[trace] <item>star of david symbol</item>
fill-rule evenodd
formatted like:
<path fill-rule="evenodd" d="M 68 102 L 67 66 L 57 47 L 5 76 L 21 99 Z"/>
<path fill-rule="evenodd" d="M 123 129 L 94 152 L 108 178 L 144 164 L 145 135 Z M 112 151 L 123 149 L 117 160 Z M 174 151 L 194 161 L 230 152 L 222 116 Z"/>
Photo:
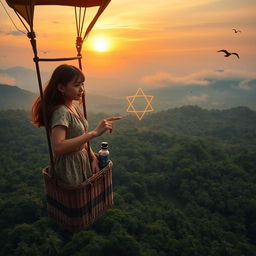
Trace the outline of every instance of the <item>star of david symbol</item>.
<path fill-rule="evenodd" d="M 154 111 L 151 104 L 150 104 L 152 100 L 155 97 L 152 95 L 145 95 L 142 89 L 140 88 L 139 88 L 136 93 L 136 94 L 132 96 L 128 96 L 126 97 L 129 104 L 128 108 L 127 108 L 126 112 L 131 112 L 135 113 L 138 119 L 141 120 L 146 112 L 150 112 Z M 146 106 L 144 110 L 138 109 L 140 110 L 136 110 L 133 104 L 134 103 L 135 103 L 136 98 L 142 98 L 144 97 L 146 104 Z"/>

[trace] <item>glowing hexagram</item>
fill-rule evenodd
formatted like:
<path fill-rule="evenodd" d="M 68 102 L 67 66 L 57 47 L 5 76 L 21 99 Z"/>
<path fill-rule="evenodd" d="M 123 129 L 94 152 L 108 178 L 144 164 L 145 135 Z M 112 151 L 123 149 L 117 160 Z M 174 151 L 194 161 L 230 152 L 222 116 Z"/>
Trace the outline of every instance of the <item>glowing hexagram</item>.
<path fill-rule="evenodd" d="M 139 88 L 136 93 L 135 95 L 129 96 L 126 97 L 129 104 L 128 108 L 127 108 L 126 112 L 131 112 L 135 113 L 138 119 L 141 120 L 146 112 L 150 112 L 154 111 L 151 104 L 150 104 L 152 100 L 155 97 L 152 95 L 145 95 L 142 89 L 140 88 Z M 136 98 L 141 98 L 144 97 L 147 104 L 144 110 L 136 110 L 133 104 Z"/>

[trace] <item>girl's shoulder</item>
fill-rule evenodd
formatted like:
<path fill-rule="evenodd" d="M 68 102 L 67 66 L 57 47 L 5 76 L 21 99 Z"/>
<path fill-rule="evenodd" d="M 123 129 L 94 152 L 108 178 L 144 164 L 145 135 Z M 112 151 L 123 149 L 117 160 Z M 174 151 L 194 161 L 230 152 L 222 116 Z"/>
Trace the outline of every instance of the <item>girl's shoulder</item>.
<path fill-rule="evenodd" d="M 57 119 L 61 117 L 62 118 L 70 119 L 70 113 L 68 109 L 65 105 L 60 105 L 56 106 L 53 110 L 52 115 L 52 119 L 57 118 Z"/>
<path fill-rule="evenodd" d="M 68 127 L 69 123 L 71 119 L 70 114 L 68 110 L 65 106 L 66 105 L 59 105 L 55 107 L 52 114 L 51 123 L 51 127 L 53 128 L 55 126 L 59 125 L 63 125 L 67 127 Z"/>
<path fill-rule="evenodd" d="M 69 112 L 69 111 L 65 105 L 58 105 L 54 107 L 53 112 L 54 113 L 65 112 L 63 113 Z"/>

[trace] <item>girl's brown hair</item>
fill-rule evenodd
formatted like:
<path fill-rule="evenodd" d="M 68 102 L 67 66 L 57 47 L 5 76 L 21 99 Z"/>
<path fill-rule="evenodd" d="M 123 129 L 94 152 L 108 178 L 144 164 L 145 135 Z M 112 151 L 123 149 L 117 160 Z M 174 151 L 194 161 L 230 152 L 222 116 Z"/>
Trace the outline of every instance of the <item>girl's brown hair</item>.
<path fill-rule="evenodd" d="M 47 85 L 44 90 L 43 95 L 45 104 L 47 123 L 51 121 L 52 114 L 58 105 L 64 104 L 64 98 L 62 94 L 58 89 L 57 84 L 61 84 L 65 86 L 74 79 L 77 78 L 77 79 L 82 78 L 83 82 L 85 79 L 84 75 L 81 70 L 74 66 L 64 64 L 59 66 L 54 70 L 52 75 Z M 45 126 L 43 115 L 43 109 L 41 97 L 39 96 L 36 100 L 32 106 L 32 123 L 38 127 Z"/>

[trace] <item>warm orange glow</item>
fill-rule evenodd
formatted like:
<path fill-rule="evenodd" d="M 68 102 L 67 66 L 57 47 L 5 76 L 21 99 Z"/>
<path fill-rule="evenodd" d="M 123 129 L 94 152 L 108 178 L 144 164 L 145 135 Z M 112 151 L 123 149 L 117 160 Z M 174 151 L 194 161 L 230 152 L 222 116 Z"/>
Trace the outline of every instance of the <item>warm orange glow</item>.
<path fill-rule="evenodd" d="M 254 20 L 256 3 L 250 0 L 238 1 L 233 5 L 224 4 L 225 1 L 207 0 L 186 0 L 182 1 L 176 0 L 159 0 L 156 4 L 149 0 L 146 5 L 138 1 L 114 1 L 106 10 L 96 23 L 88 37 L 84 42 L 82 50 L 84 69 L 93 86 L 93 90 L 102 92 L 102 80 L 114 89 L 114 87 L 126 89 L 130 83 L 134 90 L 141 86 L 141 78 L 161 72 L 170 72 L 177 75 L 187 74 L 191 72 L 208 69 L 226 69 L 231 68 L 252 71 L 256 60 L 255 41 L 256 37 Z M 37 6 L 35 10 L 34 27 L 37 39 L 38 54 L 40 58 L 59 58 L 76 56 L 76 26 L 74 8 L 65 6 Z M 0 37 L 0 68 L 4 69 L 16 66 L 24 66 L 34 69 L 33 54 L 28 38 L 23 33 L 18 33 L 3 8 L 0 8 L 0 22 L 1 26 Z M 239 53 L 242 58 L 238 61 L 217 55 L 217 50 L 225 48 Z M 85 18 L 82 36 L 97 11 L 97 8 L 88 8 Z M 26 31 L 19 20 L 8 5 L 4 3 L 12 18 L 19 29 Z M 51 72 L 60 63 L 52 62 L 41 63 L 43 71 Z M 235 34 L 232 28 L 240 29 L 242 33 Z M 77 61 L 73 60 L 69 63 L 77 66 Z"/>
<path fill-rule="evenodd" d="M 110 47 L 108 38 L 104 36 L 97 36 L 92 39 L 92 46 L 95 51 L 100 52 L 104 52 L 110 49 L 108 48 Z"/>

